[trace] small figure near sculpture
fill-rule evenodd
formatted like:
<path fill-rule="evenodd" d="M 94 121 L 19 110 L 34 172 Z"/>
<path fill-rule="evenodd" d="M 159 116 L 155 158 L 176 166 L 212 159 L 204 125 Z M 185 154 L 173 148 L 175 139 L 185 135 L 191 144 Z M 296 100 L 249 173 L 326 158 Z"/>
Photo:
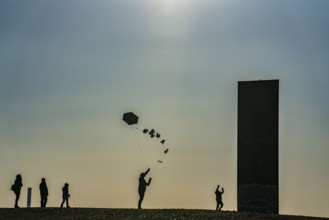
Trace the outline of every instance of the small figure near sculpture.
<path fill-rule="evenodd" d="M 219 191 L 220 187 L 220 185 L 218 185 L 216 191 L 215 190 L 216 197 L 217 207 L 216 205 L 216 210 L 219 210 L 219 212 L 222 208 L 224 204 L 223 205 L 222 198 L 222 194 L 224 193 L 224 189 L 223 186 L 221 191 Z"/>

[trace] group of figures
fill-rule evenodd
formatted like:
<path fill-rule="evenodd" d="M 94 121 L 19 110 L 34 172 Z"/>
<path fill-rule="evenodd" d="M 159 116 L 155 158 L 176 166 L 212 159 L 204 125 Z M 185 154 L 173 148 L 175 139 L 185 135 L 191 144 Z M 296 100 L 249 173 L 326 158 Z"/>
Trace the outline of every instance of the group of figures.
<path fill-rule="evenodd" d="M 16 208 L 19 208 L 18 203 L 20 196 L 21 189 L 23 185 L 22 181 L 22 177 L 19 173 L 16 177 L 14 184 L 11 186 L 11 190 L 15 193 L 16 197 L 15 199 L 15 203 L 14 207 Z M 43 207 L 46 207 L 48 199 L 48 189 L 45 178 L 42 178 L 40 183 L 39 186 L 41 201 L 40 200 L 41 205 L 39 206 Z M 66 201 L 66 205 L 69 209 L 69 196 L 70 198 L 69 189 L 69 184 L 67 183 L 66 182 L 62 189 L 62 196 L 63 200 L 60 207 L 61 207 L 61 209 Z"/>
<path fill-rule="evenodd" d="M 138 209 L 142 209 L 142 204 L 147 186 L 150 186 L 152 179 L 153 178 L 149 178 L 147 182 L 145 179 L 146 175 L 150 172 L 150 168 L 149 167 L 146 171 L 141 173 L 139 177 L 139 181 L 138 192 L 139 196 L 138 205 Z M 22 177 L 19 173 L 16 177 L 14 184 L 11 186 L 11 190 L 15 193 L 16 196 L 14 208 L 19 208 L 18 203 L 20 196 L 21 189 L 23 185 L 22 181 Z M 46 207 L 48 198 L 48 189 L 45 178 L 42 178 L 40 183 L 39 186 L 41 201 L 40 200 L 41 206 L 42 207 Z M 60 207 L 62 208 L 65 203 L 68 208 L 70 207 L 69 204 L 69 196 L 70 198 L 69 189 L 69 184 L 67 183 L 66 182 L 62 189 L 62 199 L 63 199 Z M 223 187 L 222 189 L 218 184 L 215 192 L 216 196 L 217 207 L 216 205 L 216 210 L 221 210 L 224 204 L 223 205 L 222 198 L 222 194 L 224 193 L 224 189 Z M 222 191 L 218 190 L 221 188 L 221 190 Z"/>
<path fill-rule="evenodd" d="M 150 185 L 152 180 L 150 177 L 148 181 L 145 180 L 145 176 L 149 173 L 150 169 L 147 169 L 146 171 L 140 174 L 139 181 L 138 193 L 139 193 L 138 209 L 142 209 L 141 205 L 143 201 L 146 189 L 146 187 Z M 217 202 L 216 209 L 214 210 L 219 210 L 219 211 L 223 208 L 224 204 L 222 200 L 222 195 L 224 192 L 224 188 L 219 185 L 217 185 L 217 187 L 215 191 L 216 197 L 216 204 Z M 222 188 L 221 189 L 221 190 L 218 189 Z"/>
<path fill-rule="evenodd" d="M 146 171 L 140 174 L 139 181 L 138 193 L 139 193 L 138 209 L 141 209 L 141 205 L 143 201 L 146 189 L 146 187 L 150 185 L 152 180 L 150 177 L 148 181 L 145 180 L 145 176 L 149 173 L 150 169 L 147 169 Z M 123 114 L 122 120 L 124 121 L 130 126 L 138 124 L 139 118 L 137 115 L 132 112 L 127 112 Z M 216 210 L 221 210 L 223 206 L 222 195 L 224 192 L 224 188 L 222 188 L 218 185 L 216 191 L 215 190 L 217 206 L 216 204 Z M 148 134 L 152 138 L 156 137 L 158 140 L 161 136 L 161 134 L 154 129 L 148 129 L 147 128 L 143 129 L 143 134 Z M 169 150 L 170 149 L 166 147 L 164 148 L 163 149 L 163 154 L 167 154 Z M 146 164 L 148 164 L 148 163 L 145 158 L 145 156 L 143 152 L 140 147 L 140 150 L 145 160 Z M 164 156 L 162 154 L 161 159 L 157 160 L 158 163 L 163 163 L 162 157 Z M 159 142 L 163 145 L 164 145 L 166 140 L 164 139 L 163 139 Z M 139 142 L 136 140 L 137 146 Z M 219 189 L 221 188 L 221 192 Z M 136 129 L 138 129 L 137 126 Z"/>

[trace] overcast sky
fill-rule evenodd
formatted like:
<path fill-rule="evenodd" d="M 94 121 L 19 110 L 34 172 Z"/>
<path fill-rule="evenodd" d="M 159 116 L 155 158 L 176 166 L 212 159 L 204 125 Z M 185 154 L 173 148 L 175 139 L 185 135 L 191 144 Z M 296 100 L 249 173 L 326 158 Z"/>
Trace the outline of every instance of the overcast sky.
<path fill-rule="evenodd" d="M 182 208 L 215 209 L 215 185 L 220 184 L 225 187 L 224 210 L 236 210 L 237 185 L 237 82 L 243 80 L 280 79 L 279 143 L 280 213 L 328 217 L 329 179 L 329 104 L 328 100 L 329 58 L 329 0 L 278 0 L 274 1 L 254 0 L 61 0 L 1 0 L 0 5 L 0 170 L 0 207 L 13 207 L 14 195 L 9 189 L 18 173 L 22 174 L 24 184 L 20 205 L 25 207 L 27 187 L 33 187 L 33 206 L 39 206 L 38 186 L 42 177 L 46 177 L 50 193 L 48 205 L 58 207 L 61 201 L 61 189 L 66 181 L 70 184 L 72 206 L 87 207 L 131 208 L 137 207 L 137 189 L 139 173 L 150 167 L 153 182 L 147 190 L 143 204 L 143 208 Z M 166 147 L 170 148 L 169 153 L 162 158 L 162 147 L 157 140 L 151 139 L 142 133 L 143 128 L 154 128 L 166 138 Z M 132 111 L 140 117 L 140 123 L 132 129 L 121 120 L 123 112 Z M 146 161 L 139 149 L 135 136 L 143 151 Z M 163 165 L 155 162 L 160 158 L 164 160 Z"/>

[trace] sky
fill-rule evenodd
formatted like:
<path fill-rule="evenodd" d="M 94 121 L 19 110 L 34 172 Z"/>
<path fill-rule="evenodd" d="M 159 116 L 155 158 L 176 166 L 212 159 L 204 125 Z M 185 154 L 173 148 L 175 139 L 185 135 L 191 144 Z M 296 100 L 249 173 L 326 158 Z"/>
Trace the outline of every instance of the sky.
<path fill-rule="evenodd" d="M 136 208 L 138 197 L 137 191 L 139 174 L 151 167 L 152 184 L 147 190 L 143 204 L 143 208 L 215 209 L 215 192 L 218 183 L 225 188 L 223 210 L 237 210 L 237 81 L 280 79 L 279 124 L 279 178 L 280 214 L 286 214 L 328 217 L 329 156 L 329 103 L 327 98 L 329 75 L 329 28 L 329 0 L 278 0 L 274 1 L 254 0 L 71 0 L 1 0 L 0 6 L 0 161 L 0 207 L 14 207 L 14 194 L 8 190 L 19 172 L 23 177 L 23 185 L 20 206 L 26 207 L 27 187 L 32 187 L 32 206 L 39 207 L 39 195 L 38 186 L 42 177 L 46 178 L 49 190 L 48 206 L 57 207 L 61 204 L 61 189 L 66 182 L 70 184 L 71 206 L 79 207 Z M 161 143 L 142 134 L 143 128 L 154 128 L 165 138 L 169 153 L 163 156 Z M 131 111 L 139 116 L 139 123 L 132 128 L 122 121 L 122 114 Z M 163 164 L 156 163 L 157 159 L 163 159 Z"/>

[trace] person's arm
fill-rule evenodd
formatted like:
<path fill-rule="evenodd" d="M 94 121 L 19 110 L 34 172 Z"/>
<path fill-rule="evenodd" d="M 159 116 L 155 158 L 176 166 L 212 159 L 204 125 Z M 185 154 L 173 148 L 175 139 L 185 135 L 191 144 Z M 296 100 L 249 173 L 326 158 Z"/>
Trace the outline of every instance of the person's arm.
<path fill-rule="evenodd" d="M 222 188 L 222 190 L 221 194 L 225 193 L 224 192 L 224 188 Z"/>
<path fill-rule="evenodd" d="M 152 179 L 152 178 L 149 178 L 149 180 L 147 184 L 148 187 L 151 183 Z"/>
<path fill-rule="evenodd" d="M 148 169 L 145 173 L 144 172 L 145 176 L 149 173 L 150 169 L 149 167 Z"/>
<path fill-rule="evenodd" d="M 219 189 L 220 186 L 218 184 L 217 187 L 215 191 L 215 193 L 217 193 Z"/>

